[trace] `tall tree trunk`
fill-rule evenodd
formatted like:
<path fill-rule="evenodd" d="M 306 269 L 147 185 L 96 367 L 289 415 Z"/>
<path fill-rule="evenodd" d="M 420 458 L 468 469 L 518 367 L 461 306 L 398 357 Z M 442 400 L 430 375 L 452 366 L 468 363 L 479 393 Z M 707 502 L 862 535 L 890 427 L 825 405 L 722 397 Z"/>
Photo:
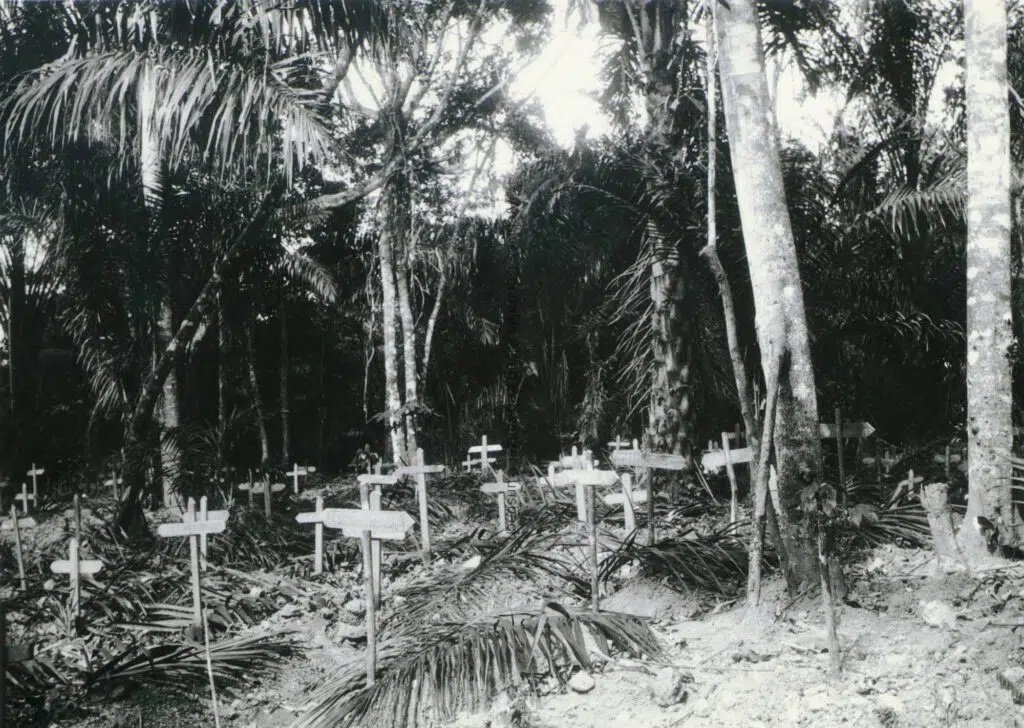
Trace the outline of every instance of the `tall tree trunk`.
<path fill-rule="evenodd" d="M 279 310 L 280 326 L 280 409 L 282 436 L 282 463 L 286 466 L 292 461 L 290 426 L 290 406 L 289 377 L 290 365 L 288 331 L 288 320 L 285 290 L 283 283 L 280 290 Z"/>
<path fill-rule="evenodd" d="M 400 414 L 402 405 L 399 370 L 398 336 L 399 322 L 394 264 L 394 252 L 395 244 L 391 221 L 396 205 L 390 186 L 386 186 L 382 195 L 382 207 L 383 217 L 378 242 L 378 249 L 382 290 L 382 323 L 384 346 L 385 388 L 385 402 L 393 462 L 402 462 L 407 452 L 404 425 Z"/>
<path fill-rule="evenodd" d="M 406 413 L 404 420 L 407 452 L 414 452 L 417 447 L 416 424 L 416 407 L 418 400 L 418 368 L 415 324 L 410 297 L 411 253 L 412 249 L 409 220 L 410 201 L 408 183 L 403 177 L 394 181 L 394 203 L 388 221 L 393 231 L 393 251 L 395 263 L 395 277 L 402 337 L 403 366 L 405 397 L 404 402 Z"/>
<path fill-rule="evenodd" d="M 159 222 L 162 179 L 158 132 L 156 125 L 156 83 L 153 70 L 148 63 L 143 70 L 138 89 L 138 105 L 140 177 L 144 204 L 149 216 L 150 248 L 159 260 L 163 242 Z M 180 425 L 180 408 L 177 371 L 172 367 L 162 384 L 162 394 L 158 414 L 162 431 L 175 432 Z M 160 296 L 156 330 L 157 347 L 154 351 L 153 369 L 157 367 L 159 356 L 174 337 L 175 327 L 172 299 L 169 290 L 163 290 Z M 170 505 L 172 491 L 179 468 L 176 455 L 177 448 L 160 448 L 161 466 L 157 475 L 164 506 Z M 167 276 L 169 285 L 173 285 L 174 274 Z"/>
<path fill-rule="evenodd" d="M 18 483 L 26 468 L 25 431 L 19 421 L 22 414 L 20 402 L 23 385 L 22 378 L 26 344 L 24 317 L 27 291 L 25 253 L 25 240 L 19 237 L 11 242 L 10 251 L 11 262 L 9 276 L 10 281 L 7 336 L 8 350 L 10 416 L 12 424 L 11 459 L 8 463 L 11 469 L 10 477 L 12 483 Z"/>
<path fill-rule="evenodd" d="M 965 0 L 968 178 L 967 299 L 967 390 L 969 491 L 964 533 L 965 548 L 969 558 L 984 555 L 985 545 L 975 519 L 983 515 L 996 525 L 1003 544 L 1019 544 L 1018 521 L 1011 500 L 1009 453 L 1012 445 L 1012 416 L 1010 346 L 1013 340 L 1011 305 L 1011 277 L 1010 144 L 1007 67 L 1007 9 L 1003 0 Z"/>
<path fill-rule="evenodd" d="M 247 327 L 246 336 L 246 360 L 250 390 L 257 421 L 261 455 L 261 469 L 265 470 L 269 467 L 270 459 L 270 443 L 266 423 L 265 410 L 259 387 L 257 372 L 257 365 L 255 351 L 255 328 L 251 320 Z"/>
<path fill-rule="evenodd" d="M 800 490 L 820 478 L 820 442 L 815 384 L 798 263 L 785 197 L 776 130 L 770 104 L 761 40 L 752 0 L 733 0 L 717 8 L 720 69 L 733 171 L 754 298 L 762 368 L 766 373 L 784 352 L 789 354 L 789 369 L 780 382 L 774 435 L 781 511 L 777 515 L 793 573 L 786 575 L 789 585 L 818 583 L 816 536 L 800 512 Z"/>

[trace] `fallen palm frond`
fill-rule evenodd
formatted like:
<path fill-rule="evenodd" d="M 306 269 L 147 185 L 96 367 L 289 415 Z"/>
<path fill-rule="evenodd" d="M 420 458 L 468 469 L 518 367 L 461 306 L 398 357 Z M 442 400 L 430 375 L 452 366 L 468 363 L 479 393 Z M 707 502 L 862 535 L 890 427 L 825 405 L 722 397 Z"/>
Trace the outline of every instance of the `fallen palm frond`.
<path fill-rule="evenodd" d="M 551 674 L 563 682 L 576 667 L 590 669 L 591 663 L 583 630 L 589 633 L 598 649 L 608 654 L 619 652 L 637 656 L 660 656 L 661 648 L 644 619 L 631 615 L 570 610 L 550 601 L 540 612 L 515 612 L 481 617 L 471 621 L 421 625 L 420 630 L 383 645 L 379 653 L 375 685 L 366 688 L 365 661 L 357 659 L 313 696 L 314 707 L 293 724 L 293 728 L 345 728 L 359 724 L 405 728 L 420 725 L 429 719 L 445 721 L 461 710 L 482 710 L 497 693 L 507 688 L 521 685 L 542 674 Z"/>
<path fill-rule="evenodd" d="M 100 667 L 87 678 L 85 688 L 113 681 L 138 681 L 179 687 L 183 682 L 205 683 L 208 677 L 207 656 L 203 644 L 180 642 L 174 642 L 151 646 L 131 646 Z M 294 646 L 281 638 L 291 631 L 279 631 L 269 634 L 230 638 L 209 644 L 209 657 L 215 677 L 227 687 L 260 672 L 269 670 L 283 657 L 294 652 Z"/>
<path fill-rule="evenodd" d="M 639 532 L 634 532 L 601 565 L 601 579 L 606 582 L 621 568 L 636 561 L 644 574 L 657 578 L 668 577 L 668 586 L 699 589 L 730 595 L 744 580 L 747 572 L 748 556 L 746 544 L 739 539 L 736 532 L 738 523 L 701 537 L 692 530 L 675 538 L 662 540 L 652 545 L 637 545 L 636 540 Z"/>
<path fill-rule="evenodd" d="M 510 577 L 526 583 L 535 583 L 540 579 L 548 577 L 586 593 L 590 584 L 572 569 L 571 563 L 552 550 L 561 543 L 565 526 L 575 518 L 575 506 L 555 506 L 537 513 L 504 539 L 492 539 L 494 549 L 485 551 L 477 567 L 467 571 L 456 567 L 440 573 L 433 572 L 397 593 L 405 599 L 401 608 L 382 620 L 382 634 L 386 635 L 389 630 L 400 630 L 405 625 L 421 623 L 425 620 L 465 618 L 467 608 L 480 601 L 495 584 L 508 581 Z"/>
<path fill-rule="evenodd" d="M 872 547 L 887 543 L 904 542 L 912 546 L 925 547 L 931 543 L 931 533 L 926 512 L 919 502 L 885 509 L 869 504 L 858 504 L 850 508 L 848 518 L 857 538 Z"/>

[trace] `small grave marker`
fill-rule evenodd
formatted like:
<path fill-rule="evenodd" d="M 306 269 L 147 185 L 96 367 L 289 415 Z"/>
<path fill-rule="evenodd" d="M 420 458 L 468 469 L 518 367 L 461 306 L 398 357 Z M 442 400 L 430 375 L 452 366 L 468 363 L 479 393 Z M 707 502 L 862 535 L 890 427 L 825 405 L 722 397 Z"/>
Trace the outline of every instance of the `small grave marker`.
<path fill-rule="evenodd" d="M 619 434 L 614 441 L 606 443 L 607 445 L 613 452 L 622 449 L 631 449 L 629 448 L 634 447 L 637 441 L 633 440 L 631 443 L 622 439 Z"/>
<path fill-rule="evenodd" d="M 857 438 L 861 439 L 869 437 L 875 433 L 876 429 L 869 423 L 861 422 L 842 423 L 841 430 L 843 438 Z M 836 438 L 836 433 L 840 431 L 836 423 L 821 423 L 819 426 L 821 439 Z"/>
<path fill-rule="evenodd" d="M 398 477 L 394 475 L 384 475 L 378 473 L 357 476 L 360 490 L 361 509 L 377 511 L 381 509 L 382 486 L 392 486 L 398 484 Z M 380 601 L 381 585 L 381 562 L 382 546 L 380 537 L 372 536 L 371 541 L 373 564 L 373 575 L 374 595 L 378 605 Z"/>
<path fill-rule="evenodd" d="M 227 521 L 229 514 L 229 510 L 208 510 L 207 506 L 208 502 L 207 496 L 201 496 L 198 516 L 195 510 L 195 502 L 194 498 L 189 497 L 186 510 L 181 513 L 182 522 L 207 521 Z M 201 567 L 204 572 L 207 568 L 208 534 L 200 534 L 200 545 Z"/>
<path fill-rule="evenodd" d="M 474 467 L 489 468 L 492 463 L 496 462 L 496 458 L 490 456 L 491 453 L 501 452 L 503 449 L 500 444 L 489 444 L 486 435 L 481 437 L 481 444 L 472 446 L 468 448 L 467 462 L 463 463 L 466 470 L 470 470 Z M 474 460 L 473 455 L 478 454 L 478 458 Z"/>
<path fill-rule="evenodd" d="M 404 511 L 380 511 L 357 509 L 325 509 L 322 513 L 323 522 L 328 527 L 341 529 L 347 537 L 360 537 L 362 543 L 366 616 L 367 646 L 367 686 L 374 685 L 376 666 L 376 634 L 375 630 L 376 598 L 374 592 L 374 573 L 372 539 L 403 540 L 407 531 L 414 525 L 415 521 Z"/>
<path fill-rule="evenodd" d="M 944 453 L 935 454 L 933 458 L 934 462 L 944 464 L 945 477 L 947 481 L 951 480 L 952 465 L 962 463 L 962 457 L 960 454 L 951 452 L 951 447 L 947 444 Z"/>
<path fill-rule="evenodd" d="M 199 541 L 201 535 L 220 533 L 226 528 L 226 520 L 197 520 L 194 511 L 194 503 L 189 503 L 189 510 L 190 518 L 179 523 L 167 523 L 159 525 L 157 531 L 159 536 L 166 538 L 189 537 L 191 572 L 191 583 L 193 599 L 193 625 L 201 629 L 203 623 L 201 604 L 200 576 Z"/>
<path fill-rule="evenodd" d="M 304 466 L 300 467 L 296 462 L 293 466 L 293 470 L 285 474 L 293 478 L 293 486 L 295 496 L 299 495 L 299 477 L 303 475 L 303 477 L 316 472 L 316 468 L 312 466 Z"/>
<path fill-rule="evenodd" d="M 315 511 L 311 513 L 300 513 L 295 516 L 298 523 L 315 523 L 315 529 L 314 562 L 313 574 L 321 574 L 323 570 L 323 523 L 322 519 L 323 507 L 323 500 L 322 496 L 317 496 L 315 502 Z"/>
<path fill-rule="evenodd" d="M 32 480 L 32 492 L 34 505 L 38 505 L 38 489 L 37 476 L 45 474 L 45 469 L 35 467 L 37 466 L 33 462 L 31 469 L 26 473 Z"/>
<path fill-rule="evenodd" d="M 79 616 L 80 596 L 80 576 L 97 574 L 104 567 L 101 560 L 80 560 L 79 555 L 79 545 L 77 537 L 71 537 L 69 547 L 69 556 L 67 560 L 58 560 L 50 563 L 50 571 L 56 574 L 66 574 L 70 575 L 71 597 L 71 609 L 73 620 Z"/>
<path fill-rule="evenodd" d="M 111 478 L 104 481 L 104 485 L 111 487 L 113 497 L 116 502 L 120 500 L 119 486 L 123 483 L 123 478 L 117 475 L 116 470 L 111 470 Z"/>
<path fill-rule="evenodd" d="M 264 510 L 266 518 L 270 520 L 272 516 L 272 503 L 271 494 L 282 492 L 285 488 L 285 484 L 281 483 L 270 484 L 268 480 L 261 482 L 250 482 L 239 485 L 239 490 L 248 491 L 251 505 L 253 496 L 262 494 L 264 498 Z"/>
<path fill-rule="evenodd" d="M 517 492 L 521 490 L 522 484 L 518 482 L 508 482 L 504 480 L 504 474 L 502 470 L 495 471 L 495 482 L 484 483 L 480 488 L 481 492 L 488 494 L 492 494 L 497 496 L 498 506 L 499 533 L 505 533 L 507 529 L 506 504 L 506 497 L 508 493 Z"/>
<path fill-rule="evenodd" d="M 412 465 L 400 467 L 394 472 L 397 477 L 412 477 L 416 480 L 421 530 L 422 548 L 424 559 L 428 559 L 430 552 L 430 538 L 428 516 L 426 482 L 425 475 L 429 473 L 443 473 L 446 467 L 442 465 L 424 465 L 423 448 L 418 448 L 414 455 Z"/>
<path fill-rule="evenodd" d="M 604 496 L 604 502 L 610 506 L 621 504 L 624 510 L 624 523 L 626 531 L 630 533 L 636 529 L 634 506 L 645 503 L 647 499 L 647 492 L 643 490 L 632 490 L 632 473 L 623 473 L 620 477 L 622 488 L 621 493 L 614 493 Z"/>
<path fill-rule="evenodd" d="M 638 450 L 620 451 L 612 454 L 612 462 L 617 467 L 639 467 L 644 469 L 644 479 L 647 485 L 648 527 L 649 544 L 655 543 L 655 531 L 653 481 L 651 470 L 657 469 L 677 471 L 685 470 L 687 463 L 685 456 L 662 453 L 649 453 Z"/>
<path fill-rule="evenodd" d="M 22 504 L 22 510 L 23 514 L 28 514 L 29 511 L 28 504 L 29 499 L 33 502 L 33 506 L 37 505 L 36 495 L 28 492 L 27 484 L 23 482 L 22 485 L 21 493 L 15 496 L 15 500 L 20 500 Z"/>
<path fill-rule="evenodd" d="M 915 476 L 913 471 L 909 469 L 907 479 L 900 481 L 890 500 L 890 505 L 894 505 L 905 492 L 908 494 L 912 493 L 915 487 L 923 482 L 923 476 Z"/>

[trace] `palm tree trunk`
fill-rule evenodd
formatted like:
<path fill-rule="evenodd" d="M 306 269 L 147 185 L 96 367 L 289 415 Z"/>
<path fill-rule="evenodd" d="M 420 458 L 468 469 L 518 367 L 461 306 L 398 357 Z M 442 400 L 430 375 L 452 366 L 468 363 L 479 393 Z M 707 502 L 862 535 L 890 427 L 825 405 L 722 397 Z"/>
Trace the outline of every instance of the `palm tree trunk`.
<path fill-rule="evenodd" d="M 10 416 L 13 426 L 12 457 L 9 463 L 11 470 L 11 482 L 17 482 L 25 470 L 25 459 L 23 429 L 18 421 L 21 416 L 20 397 L 22 385 L 22 361 L 24 357 L 25 341 L 23 335 L 25 331 L 24 317 L 26 296 L 26 272 L 24 240 L 19 238 L 11 243 L 10 250 L 11 261 L 9 279 L 8 325 L 7 330 L 9 381 Z"/>
<path fill-rule="evenodd" d="M 1005 1 L 965 0 L 968 175 L 967 300 L 967 373 L 969 489 L 967 515 L 963 534 L 968 558 L 985 555 L 985 544 L 977 525 L 977 516 L 984 516 L 996 524 L 1002 544 L 1020 543 L 1019 522 L 1011 502 L 1010 467 L 1006 456 L 1012 447 L 1012 415 L 1010 347 L 1013 340 L 1011 305 L 1010 188 L 1010 144 L 1007 67 L 1007 21 Z"/>
<path fill-rule="evenodd" d="M 280 410 L 282 433 L 282 463 L 286 466 L 292 461 L 290 427 L 290 409 L 289 376 L 290 365 L 288 333 L 288 321 L 285 290 L 282 284 L 280 292 L 279 310 L 280 328 Z"/>
<path fill-rule="evenodd" d="M 770 104 L 761 40 L 752 0 L 733 0 L 717 9 L 721 78 L 734 177 L 755 304 L 762 368 L 766 373 L 780 356 L 788 353 L 789 369 L 780 382 L 774 436 L 781 506 L 778 516 L 780 531 L 787 544 L 792 572 L 786 575 L 790 588 L 818 582 L 816 538 L 799 514 L 801 490 L 820 476 L 820 445 L 816 393 L 799 268 L 783 185 L 776 130 Z"/>
<path fill-rule="evenodd" d="M 394 262 L 393 214 L 395 206 L 390 185 L 384 188 L 382 197 L 384 217 L 378 239 L 378 247 L 382 292 L 382 323 L 384 346 L 385 388 L 385 402 L 392 452 L 393 462 L 401 462 L 407 453 L 407 449 L 403 424 L 400 414 L 402 402 L 399 380 L 398 331 L 399 323 Z"/>
<path fill-rule="evenodd" d="M 251 321 L 247 326 L 246 337 L 246 360 L 250 390 L 256 415 L 261 453 L 261 469 L 266 471 L 270 462 L 270 445 L 263 402 L 260 392 L 257 373 L 254 338 L 255 334 L 254 326 Z"/>
<path fill-rule="evenodd" d="M 217 382 L 218 404 L 218 457 L 222 465 L 226 459 L 225 446 L 227 413 L 226 390 L 227 385 L 226 376 L 227 357 L 226 352 L 226 333 L 224 312 L 221 289 L 218 287 L 216 295 L 217 339 Z"/>

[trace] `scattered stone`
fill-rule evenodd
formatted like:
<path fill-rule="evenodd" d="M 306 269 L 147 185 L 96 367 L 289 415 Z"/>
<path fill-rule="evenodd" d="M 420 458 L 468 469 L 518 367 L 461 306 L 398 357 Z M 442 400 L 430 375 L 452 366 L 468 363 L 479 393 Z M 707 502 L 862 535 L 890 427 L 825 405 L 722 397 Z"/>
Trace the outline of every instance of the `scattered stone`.
<path fill-rule="evenodd" d="M 335 629 L 332 636 L 334 643 L 341 643 L 347 641 L 356 641 L 365 639 L 365 628 L 361 625 L 352 625 L 343 623 L 339 623 Z"/>
<path fill-rule="evenodd" d="M 671 667 L 664 667 L 656 673 L 652 690 L 654 701 L 659 707 L 666 708 L 673 705 L 686 702 L 689 695 L 688 686 L 694 683 L 693 674 Z"/>
<path fill-rule="evenodd" d="M 1001 671 L 997 677 L 999 684 L 1005 689 L 1010 691 L 1014 703 L 1018 705 L 1024 705 L 1024 667 L 1016 666 L 1012 666 Z"/>
<path fill-rule="evenodd" d="M 921 617 L 926 624 L 935 627 L 943 627 L 952 629 L 956 627 L 956 614 L 951 605 L 946 602 L 937 600 L 931 601 L 926 601 L 922 600 L 919 605 Z"/>
<path fill-rule="evenodd" d="M 898 715 L 904 713 L 904 702 L 897 696 L 891 693 L 887 693 L 878 696 L 876 700 L 879 710 L 885 709 Z"/>
<path fill-rule="evenodd" d="M 596 684 L 592 676 L 584 671 L 579 671 L 569 680 L 568 685 L 570 689 L 577 693 L 584 694 L 590 692 L 594 688 Z"/>
<path fill-rule="evenodd" d="M 363 616 L 366 611 L 365 601 L 357 598 L 347 601 L 343 606 L 343 608 L 350 613 L 356 616 Z"/>

